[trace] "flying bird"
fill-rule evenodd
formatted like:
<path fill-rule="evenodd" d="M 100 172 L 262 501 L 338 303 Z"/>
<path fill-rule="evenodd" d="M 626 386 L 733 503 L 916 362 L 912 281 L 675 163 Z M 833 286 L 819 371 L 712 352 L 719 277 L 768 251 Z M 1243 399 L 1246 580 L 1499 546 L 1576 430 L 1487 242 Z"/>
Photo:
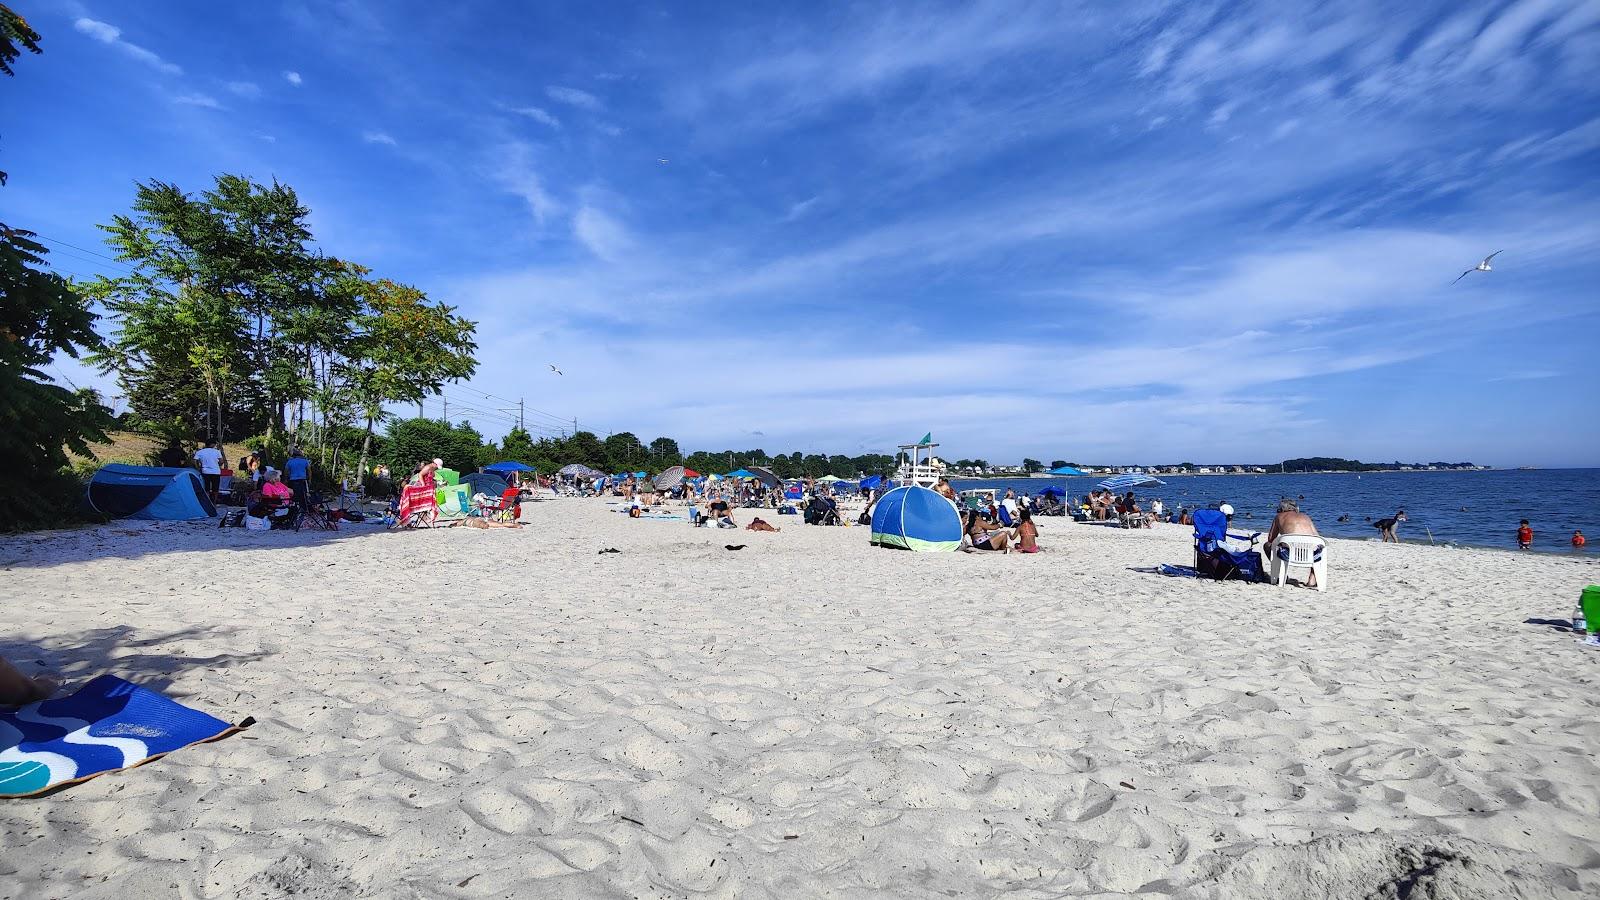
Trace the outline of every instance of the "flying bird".
<path fill-rule="evenodd" d="M 1498 250 L 1491 254 L 1475 266 L 1464 271 L 1452 284 L 1458 282 L 1467 275 L 1475 271 L 1480 271 L 1487 272 L 1492 271 L 1491 260 L 1503 250 Z"/>
<path fill-rule="evenodd" d="M 665 158 L 658 158 L 657 161 L 660 164 L 668 164 L 669 160 Z"/>
<path fill-rule="evenodd" d="M 550 364 L 549 367 L 552 372 L 557 375 L 563 375 L 562 371 L 553 364 Z"/>

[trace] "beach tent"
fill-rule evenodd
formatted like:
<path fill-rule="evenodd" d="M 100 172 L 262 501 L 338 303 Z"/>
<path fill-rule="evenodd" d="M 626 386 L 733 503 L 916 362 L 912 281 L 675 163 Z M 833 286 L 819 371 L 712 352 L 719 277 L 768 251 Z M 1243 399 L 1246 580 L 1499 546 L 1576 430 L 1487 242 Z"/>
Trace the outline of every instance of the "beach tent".
<path fill-rule="evenodd" d="M 466 518 L 472 509 L 471 499 L 473 492 L 471 484 L 457 483 L 437 487 L 435 495 L 438 508 L 438 520 L 457 520 Z"/>
<path fill-rule="evenodd" d="M 190 468 L 169 468 L 108 464 L 100 469 L 91 479 L 86 489 L 87 502 L 96 511 L 111 518 L 132 518 L 162 520 L 185 520 L 216 516 L 216 510 L 198 473 Z"/>
<path fill-rule="evenodd" d="M 532 472 L 536 471 L 533 467 L 517 461 L 503 461 L 484 467 L 484 472 L 496 474 L 504 478 L 513 473 L 524 472 Z"/>
<path fill-rule="evenodd" d="M 459 471 L 448 468 L 442 467 L 435 471 L 435 478 L 437 483 L 444 485 L 455 485 L 460 483 L 461 479 Z"/>
<path fill-rule="evenodd" d="M 509 488 L 509 484 L 505 479 L 494 473 L 486 471 L 479 473 L 470 473 L 462 476 L 461 482 L 470 489 L 471 494 L 485 494 L 498 499 Z"/>
<path fill-rule="evenodd" d="M 878 546 L 924 551 L 953 551 L 959 548 L 962 531 L 961 519 L 954 506 L 941 495 L 929 489 L 913 485 L 891 489 L 876 503 L 871 520 L 871 543 Z"/>

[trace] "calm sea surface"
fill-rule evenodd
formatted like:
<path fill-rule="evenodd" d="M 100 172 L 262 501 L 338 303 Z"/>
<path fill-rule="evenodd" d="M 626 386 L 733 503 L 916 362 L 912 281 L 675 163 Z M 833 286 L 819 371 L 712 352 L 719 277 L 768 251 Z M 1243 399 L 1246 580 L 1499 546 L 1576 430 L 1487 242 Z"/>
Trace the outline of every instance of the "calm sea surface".
<path fill-rule="evenodd" d="M 1533 550 L 1548 552 L 1595 552 L 1595 540 L 1600 537 L 1600 469 L 1544 469 L 1536 470 L 1454 472 L 1389 472 L 1350 474 L 1281 474 L 1190 476 L 1162 476 L 1163 485 L 1135 489 L 1144 509 L 1150 499 L 1161 498 L 1169 511 L 1180 504 L 1189 509 L 1229 502 L 1235 509 L 1235 530 L 1267 530 L 1280 497 L 1298 498 L 1302 510 L 1312 516 L 1320 532 L 1331 536 L 1378 539 L 1378 532 L 1369 523 L 1405 508 L 1409 520 L 1398 529 L 1402 541 L 1438 543 L 1516 549 L 1515 533 L 1520 519 L 1528 519 L 1535 532 Z M 1096 488 L 1099 476 L 1047 479 L 951 479 L 957 489 L 988 488 L 1033 493 L 1052 483 L 1078 498 Z M 1574 551 L 1569 542 L 1575 530 L 1582 530 L 1591 543 L 1584 551 Z"/>

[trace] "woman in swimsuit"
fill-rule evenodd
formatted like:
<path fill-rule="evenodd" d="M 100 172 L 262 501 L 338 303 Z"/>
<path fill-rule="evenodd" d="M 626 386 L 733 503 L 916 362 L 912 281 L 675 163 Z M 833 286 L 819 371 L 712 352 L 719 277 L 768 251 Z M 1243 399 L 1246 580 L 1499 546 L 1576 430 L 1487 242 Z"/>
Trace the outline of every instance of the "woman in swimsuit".
<path fill-rule="evenodd" d="M 1009 553 L 1010 532 L 983 517 L 977 510 L 969 510 L 966 515 L 965 532 L 973 549 L 980 550 L 999 551 Z"/>

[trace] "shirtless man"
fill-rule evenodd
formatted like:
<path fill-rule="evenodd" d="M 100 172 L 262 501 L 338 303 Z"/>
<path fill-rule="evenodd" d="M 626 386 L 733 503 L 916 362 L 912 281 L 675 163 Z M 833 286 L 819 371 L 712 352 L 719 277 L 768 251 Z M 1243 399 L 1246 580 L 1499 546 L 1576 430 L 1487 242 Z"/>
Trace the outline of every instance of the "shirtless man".
<path fill-rule="evenodd" d="M 1272 553 L 1276 552 L 1275 543 L 1279 537 L 1287 535 L 1301 535 L 1320 536 L 1310 517 L 1299 510 L 1297 502 L 1288 498 L 1283 498 L 1278 505 L 1278 511 L 1271 525 L 1265 541 L 1264 550 L 1270 560 Z M 1316 587 L 1314 571 L 1307 580 L 1307 587 Z"/>

